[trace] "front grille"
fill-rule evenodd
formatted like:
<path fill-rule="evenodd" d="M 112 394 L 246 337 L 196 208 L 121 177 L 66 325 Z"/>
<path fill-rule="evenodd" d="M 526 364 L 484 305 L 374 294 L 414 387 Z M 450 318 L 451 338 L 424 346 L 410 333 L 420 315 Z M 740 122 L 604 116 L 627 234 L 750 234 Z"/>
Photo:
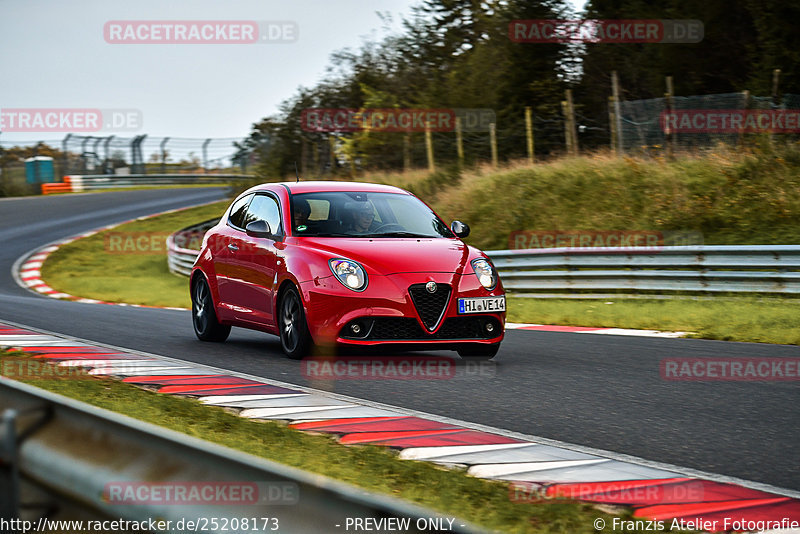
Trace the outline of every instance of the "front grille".
<path fill-rule="evenodd" d="M 439 284 L 436 292 L 432 293 L 428 292 L 426 288 L 426 284 L 415 284 L 409 287 L 409 293 L 417 311 L 424 325 L 431 331 L 435 329 L 443 316 L 450 299 L 451 287 L 445 284 Z"/>
<path fill-rule="evenodd" d="M 489 339 L 500 335 L 500 323 L 493 317 L 453 317 L 446 319 L 439 330 L 433 335 L 421 328 L 416 319 L 396 317 L 379 317 L 372 319 L 368 337 L 357 337 L 350 333 L 346 326 L 340 335 L 345 338 L 354 339 L 379 340 L 436 340 Z M 491 333 L 486 331 L 486 323 L 491 323 L 494 327 Z"/>
<path fill-rule="evenodd" d="M 412 318 L 376 318 L 368 339 L 422 339 L 425 335 L 423 330 L 419 325 L 418 321 Z"/>

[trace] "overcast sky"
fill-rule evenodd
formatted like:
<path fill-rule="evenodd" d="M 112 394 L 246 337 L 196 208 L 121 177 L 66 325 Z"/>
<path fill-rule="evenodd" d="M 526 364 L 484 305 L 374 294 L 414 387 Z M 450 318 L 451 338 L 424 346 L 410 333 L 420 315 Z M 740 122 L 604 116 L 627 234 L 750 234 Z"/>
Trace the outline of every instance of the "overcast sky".
<path fill-rule="evenodd" d="M 143 122 L 136 134 L 146 133 L 153 137 L 227 138 L 248 136 L 252 123 L 276 111 L 280 102 L 294 94 L 298 86 L 312 86 L 323 76 L 331 53 L 346 47 L 357 48 L 367 36 L 378 39 L 386 34 L 377 12 L 392 14 L 394 30 L 401 30 L 400 22 L 420 0 L 171 0 L 90 0 L 86 1 L 24 0 L 0 0 L 0 108 L 60 108 L 139 109 Z M 104 25 L 110 21 L 202 20 L 289 21 L 296 24 L 299 34 L 295 42 L 276 44 L 109 44 L 104 37 Z M 63 139 L 64 133 L 19 133 L 6 131 L 0 135 L 0 142 Z"/>

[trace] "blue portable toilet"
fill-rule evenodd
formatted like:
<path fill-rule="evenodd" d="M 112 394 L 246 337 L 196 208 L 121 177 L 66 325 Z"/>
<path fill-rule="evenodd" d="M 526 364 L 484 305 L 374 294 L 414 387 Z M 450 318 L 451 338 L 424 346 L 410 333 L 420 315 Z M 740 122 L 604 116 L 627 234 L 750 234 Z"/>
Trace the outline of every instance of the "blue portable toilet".
<path fill-rule="evenodd" d="M 25 159 L 26 182 L 30 184 L 52 183 L 56 181 L 55 176 L 53 158 L 45 156 L 38 156 Z"/>

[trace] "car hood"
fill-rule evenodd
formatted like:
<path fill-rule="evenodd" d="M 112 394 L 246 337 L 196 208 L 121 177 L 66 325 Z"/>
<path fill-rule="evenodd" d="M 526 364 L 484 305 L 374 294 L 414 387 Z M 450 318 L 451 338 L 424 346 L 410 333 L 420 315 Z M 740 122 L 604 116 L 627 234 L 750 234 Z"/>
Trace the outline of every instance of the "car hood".
<path fill-rule="evenodd" d="M 435 238 L 304 238 L 304 244 L 334 258 L 340 257 L 358 261 L 370 272 L 383 275 L 398 273 L 421 272 L 463 273 L 469 265 L 470 247 L 457 239 Z"/>

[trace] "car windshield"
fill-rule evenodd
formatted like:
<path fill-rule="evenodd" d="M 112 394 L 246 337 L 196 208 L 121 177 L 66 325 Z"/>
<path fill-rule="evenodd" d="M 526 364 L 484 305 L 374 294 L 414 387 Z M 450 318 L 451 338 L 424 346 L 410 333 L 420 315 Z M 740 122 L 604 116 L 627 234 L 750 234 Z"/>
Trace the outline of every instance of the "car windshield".
<path fill-rule="evenodd" d="M 356 237 L 371 238 L 375 237 L 390 238 L 418 237 L 431 238 L 452 238 L 455 234 L 422 202 L 412 195 L 393 193 L 352 192 L 317 192 L 292 195 L 293 235 L 313 237 Z"/>

